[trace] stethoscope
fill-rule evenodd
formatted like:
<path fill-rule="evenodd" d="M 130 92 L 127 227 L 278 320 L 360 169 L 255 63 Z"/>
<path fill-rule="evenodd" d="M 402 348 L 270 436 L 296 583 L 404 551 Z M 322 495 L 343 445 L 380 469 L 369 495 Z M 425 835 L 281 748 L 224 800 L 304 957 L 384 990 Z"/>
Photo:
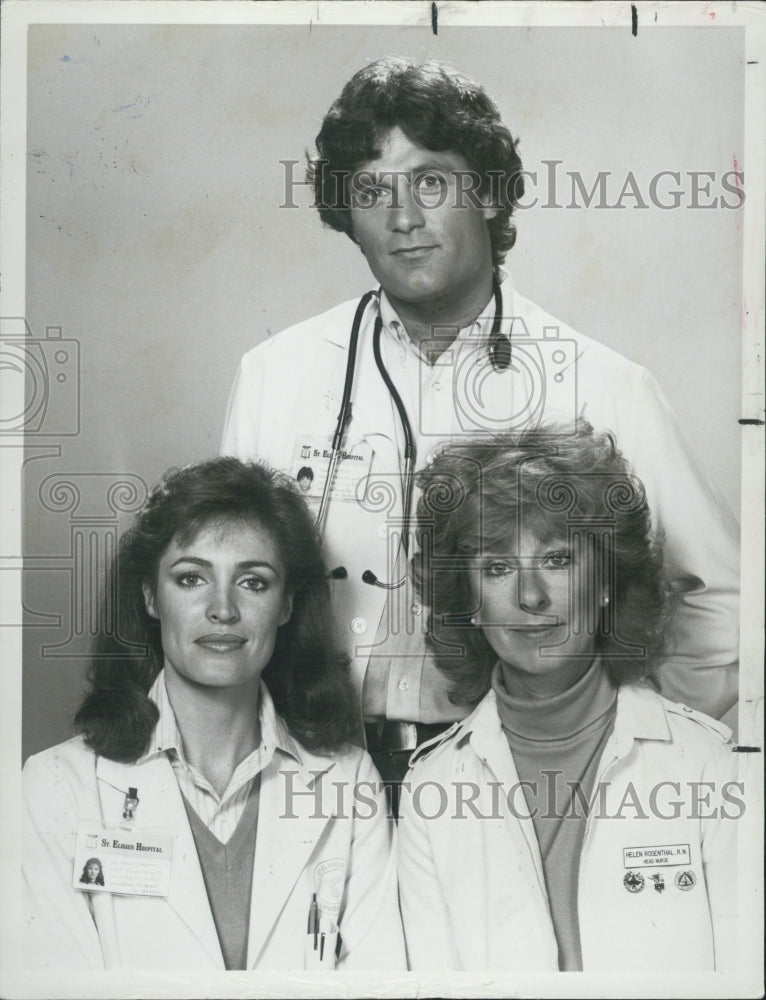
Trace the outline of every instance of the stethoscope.
<path fill-rule="evenodd" d="M 330 491 L 343 441 L 352 413 L 352 395 L 357 349 L 362 320 L 367 307 L 373 298 L 379 298 L 379 289 L 366 292 L 358 303 L 351 330 L 341 405 L 332 442 L 331 453 L 316 521 L 319 536 L 323 535 L 329 504 Z M 409 550 L 409 535 L 416 455 L 415 443 L 411 425 L 402 399 L 385 367 L 381 354 L 380 341 L 383 323 L 379 311 L 373 329 L 373 353 L 376 365 L 397 410 L 404 437 L 404 446 L 402 539 L 406 556 Z M 487 353 L 495 371 L 503 371 L 511 365 L 511 340 L 500 331 L 502 316 L 502 294 L 497 277 L 493 274 L 493 290 L 495 313 Z M 406 581 L 406 575 L 396 582 L 387 583 L 382 581 L 369 569 L 362 573 L 362 582 L 388 590 L 400 588 Z M 328 574 L 332 579 L 343 579 L 348 576 L 345 567 L 339 565 Z"/>

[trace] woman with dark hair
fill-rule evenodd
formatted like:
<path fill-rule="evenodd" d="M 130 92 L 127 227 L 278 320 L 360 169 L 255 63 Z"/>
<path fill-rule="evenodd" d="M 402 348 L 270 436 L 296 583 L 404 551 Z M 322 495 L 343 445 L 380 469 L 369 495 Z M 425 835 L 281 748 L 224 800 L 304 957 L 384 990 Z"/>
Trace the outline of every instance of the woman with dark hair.
<path fill-rule="evenodd" d="M 87 860 L 84 865 L 79 880 L 83 884 L 105 886 L 102 866 L 100 860 L 94 857 Z"/>
<path fill-rule="evenodd" d="M 585 424 L 455 446 L 443 451 L 421 475 L 422 496 L 417 510 L 423 545 L 413 564 L 421 596 L 430 605 L 429 638 L 439 667 L 452 682 L 452 699 L 475 708 L 470 716 L 414 754 L 400 828 L 400 895 L 409 961 L 414 969 L 635 970 L 637 957 L 645 970 L 714 970 L 732 966 L 736 888 L 734 823 L 744 808 L 728 728 L 702 714 L 660 697 L 651 678 L 663 656 L 669 604 L 661 571 L 661 549 L 653 537 L 644 493 L 608 434 L 596 434 Z"/>
<path fill-rule="evenodd" d="M 369 756 L 350 743 L 357 735 L 358 709 L 343 660 L 334 652 L 325 573 L 311 517 L 291 483 L 263 467 L 223 458 L 167 473 L 122 539 L 103 598 L 116 608 L 115 628 L 96 637 L 89 675 L 90 688 L 75 718 L 78 737 L 29 759 L 25 767 L 27 943 L 36 968 L 284 969 L 404 966 L 391 828 Z M 111 892 L 93 894 L 73 879 L 83 849 L 97 845 L 109 859 Z M 355 810 L 361 788 L 366 809 Z"/>

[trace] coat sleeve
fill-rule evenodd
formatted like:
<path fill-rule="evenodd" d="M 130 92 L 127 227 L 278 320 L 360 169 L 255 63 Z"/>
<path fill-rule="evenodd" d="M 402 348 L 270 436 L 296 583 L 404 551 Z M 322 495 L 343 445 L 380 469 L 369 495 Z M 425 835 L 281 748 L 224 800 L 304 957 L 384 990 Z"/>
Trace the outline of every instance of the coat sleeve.
<path fill-rule="evenodd" d="M 425 818 L 438 812 L 439 802 L 426 804 L 426 796 L 412 793 L 422 779 L 418 771 L 410 770 L 405 779 L 400 806 L 398 865 L 400 900 L 409 968 L 415 971 L 460 970 L 461 966 L 447 905 L 435 862 L 434 851 L 429 833 L 438 832 L 439 823 Z M 423 788 L 427 789 L 431 782 L 425 782 Z"/>
<path fill-rule="evenodd" d="M 242 460 L 253 460 L 259 458 L 257 429 L 260 425 L 260 408 L 262 404 L 263 384 L 263 367 L 257 363 L 255 351 L 251 351 L 242 358 L 229 396 L 220 454 L 238 457 Z"/>
<path fill-rule="evenodd" d="M 24 847 L 22 868 L 23 874 L 23 961 L 27 967 L 39 971 L 104 969 L 105 965 L 99 936 L 93 916 L 89 894 L 75 889 L 72 884 L 76 834 L 79 820 L 76 786 L 77 776 L 54 750 L 28 759 L 22 774 Z"/>
<path fill-rule="evenodd" d="M 655 528 L 664 537 L 665 567 L 672 588 L 681 601 L 673 622 L 671 654 L 659 670 L 660 691 L 670 700 L 683 702 L 718 719 L 736 703 L 738 697 L 739 603 L 739 529 L 728 505 L 697 467 L 667 400 L 652 375 L 641 368 L 618 393 L 620 409 L 613 427 L 618 445 L 644 485 Z"/>
<path fill-rule="evenodd" d="M 395 821 L 389 817 L 385 795 L 381 788 L 381 780 L 368 754 L 360 750 L 360 763 L 353 792 L 356 801 L 343 910 L 340 917 L 341 949 L 336 968 L 344 970 L 384 970 L 391 972 L 407 970 L 397 891 L 395 851 L 396 829 Z"/>
<path fill-rule="evenodd" d="M 717 746 L 711 756 L 700 786 L 711 789 L 711 809 L 705 808 L 705 816 L 702 820 L 702 860 L 713 931 L 716 971 L 737 971 L 737 886 L 737 837 L 738 821 L 744 814 L 743 787 L 736 779 L 737 755 L 732 752 L 731 743 L 724 746 Z"/>

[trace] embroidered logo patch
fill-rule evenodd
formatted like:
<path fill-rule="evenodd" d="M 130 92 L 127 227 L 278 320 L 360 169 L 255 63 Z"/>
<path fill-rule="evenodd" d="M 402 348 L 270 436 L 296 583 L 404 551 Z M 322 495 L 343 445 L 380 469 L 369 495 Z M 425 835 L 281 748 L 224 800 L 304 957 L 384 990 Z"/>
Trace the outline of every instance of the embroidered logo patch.
<path fill-rule="evenodd" d="M 320 862 L 316 867 L 314 873 L 317 903 L 321 913 L 338 915 L 345 885 L 346 863 L 341 857 Z"/>
<path fill-rule="evenodd" d="M 645 882 L 644 877 L 640 872 L 628 871 L 623 878 L 623 883 L 627 890 L 632 893 L 638 893 L 644 888 Z"/>
<path fill-rule="evenodd" d="M 654 888 L 658 893 L 662 893 L 665 888 L 665 883 L 663 875 L 658 872 L 656 872 L 649 876 L 650 880 L 654 883 Z"/>
<path fill-rule="evenodd" d="M 695 874 L 690 870 L 683 870 L 676 873 L 674 880 L 676 886 L 683 891 L 687 891 L 693 888 L 696 884 L 697 880 Z"/>

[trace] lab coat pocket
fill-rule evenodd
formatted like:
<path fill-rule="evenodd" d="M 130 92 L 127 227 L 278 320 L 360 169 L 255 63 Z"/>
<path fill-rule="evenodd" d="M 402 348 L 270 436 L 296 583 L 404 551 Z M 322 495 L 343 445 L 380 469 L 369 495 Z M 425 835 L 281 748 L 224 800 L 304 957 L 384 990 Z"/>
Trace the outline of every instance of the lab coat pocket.
<path fill-rule="evenodd" d="M 339 943 L 339 932 L 336 924 L 323 916 L 319 922 L 316 934 L 308 933 L 306 941 L 306 957 L 305 968 L 311 970 L 334 970 L 336 963 L 336 953 Z"/>

